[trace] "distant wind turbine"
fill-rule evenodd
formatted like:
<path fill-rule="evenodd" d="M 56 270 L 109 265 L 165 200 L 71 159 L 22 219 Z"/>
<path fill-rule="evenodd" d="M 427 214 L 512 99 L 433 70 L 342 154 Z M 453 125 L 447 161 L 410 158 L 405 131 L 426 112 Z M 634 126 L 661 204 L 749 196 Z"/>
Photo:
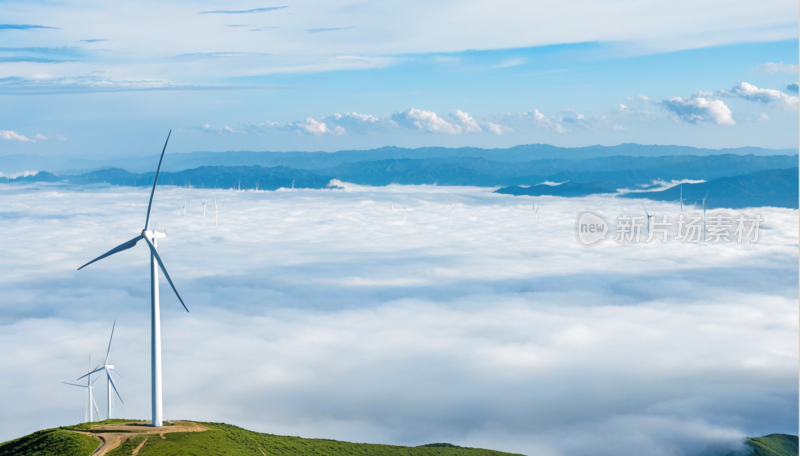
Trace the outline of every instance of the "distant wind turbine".
<path fill-rule="evenodd" d="M 206 207 L 207 203 L 203 201 L 202 203 L 203 209 L 203 217 L 207 216 L 206 215 Z"/>
<path fill-rule="evenodd" d="M 113 364 L 109 364 L 110 349 L 115 326 L 115 321 L 114 321 L 107 351 L 107 355 L 103 365 L 83 376 L 77 379 L 80 380 L 80 379 L 101 371 L 105 372 L 107 379 L 107 415 L 108 419 L 113 418 L 114 403 L 113 399 L 112 390 L 116 393 L 122 403 L 125 404 L 118 392 L 114 383 L 111 373 L 113 370 L 116 374 Z"/>
<path fill-rule="evenodd" d="M 99 420 L 99 409 L 96 404 L 94 400 L 93 393 L 93 385 L 100 377 L 92 381 L 90 376 L 87 380 L 87 385 L 82 385 L 64 382 L 63 383 L 69 385 L 83 388 L 87 388 L 87 405 L 85 409 L 85 422 L 94 422 L 93 416 L 94 418 L 93 407 L 97 414 Z M 89 369 L 91 369 L 91 357 L 89 357 Z"/>
<path fill-rule="evenodd" d="M 649 237 L 649 233 L 650 235 L 651 218 L 655 218 L 655 216 L 650 216 L 646 209 L 642 203 L 640 203 L 642 206 L 644 211 L 645 211 L 647 222 L 647 233 Z"/>
<path fill-rule="evenodd" d="M 294 186 L 295 180 L 292 180 L 292 189 L 294 189 Z"/>
<path fill-rule="evenodd" d="M 258 191 L 258 189 L 260 181 L 257 181 L 255 190 Z"/>
<path fill-rule="evenodd" d="M 708 192 L 702 200 L 703 204 L 703 237 L 702 241 L 705 242 L 706 234 L 706 200 L 708 196 L 709 192 Z"/>
<path fill-rule="evenodd" d="M 150 251 L 151 263 L 150 267 L 151 277 L 151 374 L 152 408 L 152 426 L 161 427 L 163 423 L 162 400 L 161 335 L 159 294 L 159 280 L 158 269 L 160 268 L 177 297 L 188 313 L 188 309 L 180 296 L 169 275 L 157 250 L 157 239 L 166 237 L 166 234 L 150 230 L 150 214 L 161 165 L 171 132 L 171 130 L 163 149 L 155 177 L 146 215 L 145 225 L 140 235 L 118 246 L 77 269 L 79 270 L 97 261 L 117 253 L 134 247 L 139 241 L 144 240 Z"/>
<path fill-rule="evenodd" d="M 532 207 L 535 215 L 535 219 L 537 223 L 538 221 L 538 211 L 540 206 L 536 206 L 534 203 L 533 207 Z"/>
<path fill-rule="evenodd" d="M 682 184 L 680 187 L 680 196 L 679 200 L 680 206 L 680 212 L 682 215 L 683 209 L 683 204 L 684 200 L 682 196 Z"/>

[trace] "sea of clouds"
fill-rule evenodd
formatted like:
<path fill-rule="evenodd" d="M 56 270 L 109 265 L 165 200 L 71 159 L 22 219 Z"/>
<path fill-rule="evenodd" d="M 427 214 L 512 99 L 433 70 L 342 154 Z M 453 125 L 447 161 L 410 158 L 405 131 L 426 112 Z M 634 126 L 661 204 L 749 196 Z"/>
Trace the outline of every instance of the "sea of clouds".
<path fill-rule="evenodd" d="M 779 432 L 795 433 L 798 425 L 798 211 L 763 207 L 757 210 L 766 220 L 760 243 L 704 245 L 661 244 L 578 246 L 573 228 L 577 214 L 587 208 L 609 216 L 641 212 L 640 202 L 602 196 L 568 199 L 549 197 L 507 197 L 482 188 L 421 186 L 360 187 L 346 184 L 342 190 L 285 190 L 266 192 L 159 187 L 153 207 L 153 226 L 169 234 L 158 243 L 161 255 L 191 313 L 186 313 L 161 277 L 165 418 L 222 421 L 263 432 L 364 442 L 416 445 L 440 441 L 534 455 L 687 455 L 740 446 L 743 437 Z M 125 404 L 117 404 L 119 417 L 150 419 L 150 346 L 149 257 L 144 243 L 76 272 L 77 267 L 138 234 L 143 228 L 149 189 L 128 187 L 0 186 L 5 243 L 0 243 L 0 362 L 1 442 L 38 429 L 83 421 L 84 391 L 67 385 L 104 357 L 112 322 L 117 320 L 111 359 L 121 375 L 117 384 Z M 650 214 L 676 214 L 676 204 L 651 202 Z M 95 384 L 98 406 L 105 417 L 105 384 Z M 534 203 L 541 205 L 537 223 L 531 207 Z M 219 208 L 218 227 L 214 220 L 214 198 Z M 202 201 L 211 203 L 204 218 Z"/>

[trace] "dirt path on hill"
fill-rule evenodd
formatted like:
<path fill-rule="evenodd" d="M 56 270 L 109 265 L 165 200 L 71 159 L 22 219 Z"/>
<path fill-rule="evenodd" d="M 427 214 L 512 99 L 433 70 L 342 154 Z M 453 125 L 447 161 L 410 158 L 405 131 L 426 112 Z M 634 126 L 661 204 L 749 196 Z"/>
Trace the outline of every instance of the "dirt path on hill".
<path fill-rule="evenodd" d="M 174 426 L 166 426 L 158 428 L 138 423 L 129 423 L 118 425 L 105 425 L 91 427 L 94 432 L 80 431 L 74 431 L 76 432 L 96 438 L 100 440 L 101 444 L 91 456 L 103 456 L 112 450 L 120 446 L 131 437 L 142 434 L 160 434 L 161 438 L 164 439 L 164 434 L 178 432 L 201 432 L 209 430 L 206 427 L 197 423 L 187 422 L 173 422 Z M 145 443 L 144 441 L 133 451 L 135 456 Z"/>

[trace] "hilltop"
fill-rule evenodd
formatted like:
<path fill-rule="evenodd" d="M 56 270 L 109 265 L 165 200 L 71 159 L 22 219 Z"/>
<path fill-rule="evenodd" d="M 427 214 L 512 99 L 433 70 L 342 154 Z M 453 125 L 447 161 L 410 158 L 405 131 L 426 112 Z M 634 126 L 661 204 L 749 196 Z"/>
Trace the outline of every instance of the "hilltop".
<path fill-rule="evenodd" d="M 125 455 L 152 456 L 184 455 L 195 456 L 243 455 L 286 456 L 304 455 L 337 456 L 355 455 L 386 456 L 522 456 L 492 450 L 464 447 L 447 443 L 434 443 L 413 447 L 390 445 L 355 443 L 325 439 L 314 439 L 258 433 L 227 424 L 184 421 L 169 423 L 161 428 L 151 428 L 144 421 L 113 419 L 100 422 L 81 424 L 39 431 L 21 438 L 0 444 L 0 456 L 121 456 Z M 798 437 L 784 434 L 773 434 L 767 436 L 747 439 L 744 444 L 748 452 L 746 456 L 798 456 Z"/>
<path fill-rule="evenodd" d="M 437 443 L 413 447 L 345 442 L 325 439 L 314 439 L 266 434 L 250 431 L 231 425 L 219 423 L 175 422 L 161 428 L 151 428 L 142 421 L 114 419 L 105 421 L 43 430 L 12 441 L 0 444 L 0 456 L 81 456 L 98 455 L 119 456 L 135 454 L 139 456 L 164 456 L 177 454 L 195 456 L 240 455 L 290 456 L 310 454 L 332 456 L 359 455 L 392 456 L 515 456 L 509 453 L 483 449 L 462 447 L 446 443 Z"/>

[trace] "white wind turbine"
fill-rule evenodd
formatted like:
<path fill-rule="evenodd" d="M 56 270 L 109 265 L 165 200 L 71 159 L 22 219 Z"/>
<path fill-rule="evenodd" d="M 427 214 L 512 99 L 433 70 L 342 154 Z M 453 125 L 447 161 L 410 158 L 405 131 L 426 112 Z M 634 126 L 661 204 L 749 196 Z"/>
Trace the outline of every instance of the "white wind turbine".
<path fill-rule="evenodd" d="M 203 217 L 207 216 L 206 215 L 206 207 L 207 203 L 203 201 L 202 203 L 203 209 Z"/>
<path fill-rule="evenodd" d="M 647 220 L 647 233 L 649 237 L 651 226 L 651 220 L 655 218 L 655 216 L 650 216 L 646 209 L 642 203 L 639 203 L 642 205 L 643 209 L 645 212 Z"/>
<path fill-rule="evenodd" d="M 540 206 L 538 206 L 534 204 L 533 206 L 532 204 L 532 208 L 535 215 L 535 221 L 538 222 L 538 211 Z"/>
<path fill-rule="evenodd" d="M 153 198 L 157 183 L 161 164 L 171 131 L 164 146 L 156 173 L 147 211 L 145 226 L 140 235 L 118 246 L 79 268 L 79 270 L 99 260 L 114 254 L 134 247 L 139 241 L 144 240 L 150 251 L 151 263 L 150 267 L 151 277 L 151 380 L 152 402 L 152 426 L 161 427 L 163 422 L 162 403 L 161 335 L 158 269 L 160 268 L 179 300 L 187 312 L 189 312 L 173 283 L 157 251 L 157 239 L 166 237 L 166 234 L 150 230 L 150 215 Z"/>
<path fill-rule="evenodd" d="M 702 200 L 703 204 L 703 237 L 702 241 L 705 242 L 706 234 L 706 200 L 709 193 L 708 191 L 705 196 Z"/>
<path fill-rule="evenodd" d="M 93 422 L 95 413 L 93 413 L 93 406 L 99 420 L 99 410 L 94 400 L 93 393 L 93 385 L 99 378 L 99 377 L 92 382 L 91 377 L 87 378 L 87 385 L 82 385 L 64 382 L 61 382 L 71 386 L 75 386 L 83 388 L 87 388 L 87 405 L 85 409 L 85 422 Z M 91 369 L 91 356 L 89 359 L 89 369 Z"/>
<path fill-rule="evenodd" d="M 683 209 L 683 204 L 684 200 L 682 196 L 682 184 L 680 187 L 680 195 L 679 199 L 680 207 L 680 212 L 682 215 Z"/>
<path fill-rule="evenodd" d="M 215 217 L 215 227 L 218 226 L 218 208 L 217 204 L 216 199 L 214 199 L 215 211 L 214 213 Z"/>
<path fill-rule="evenodd" d="M 115 321 L 114 321 L 107 351 L 107 355 L 103 364 L 94 370 L 79 378 L 80 379 L 104 370 L 107 377 L 107 418 L 109 419 L 113 418 L 114 403 L 113 399 L 112 390 L 116 393 L 122 403 L 125 404 L 118 392 L 114 383 L 111 373 L 113 370 L 116 374 L 113 364 L 109 364 L 110 349 L 115 326 Z"/>

